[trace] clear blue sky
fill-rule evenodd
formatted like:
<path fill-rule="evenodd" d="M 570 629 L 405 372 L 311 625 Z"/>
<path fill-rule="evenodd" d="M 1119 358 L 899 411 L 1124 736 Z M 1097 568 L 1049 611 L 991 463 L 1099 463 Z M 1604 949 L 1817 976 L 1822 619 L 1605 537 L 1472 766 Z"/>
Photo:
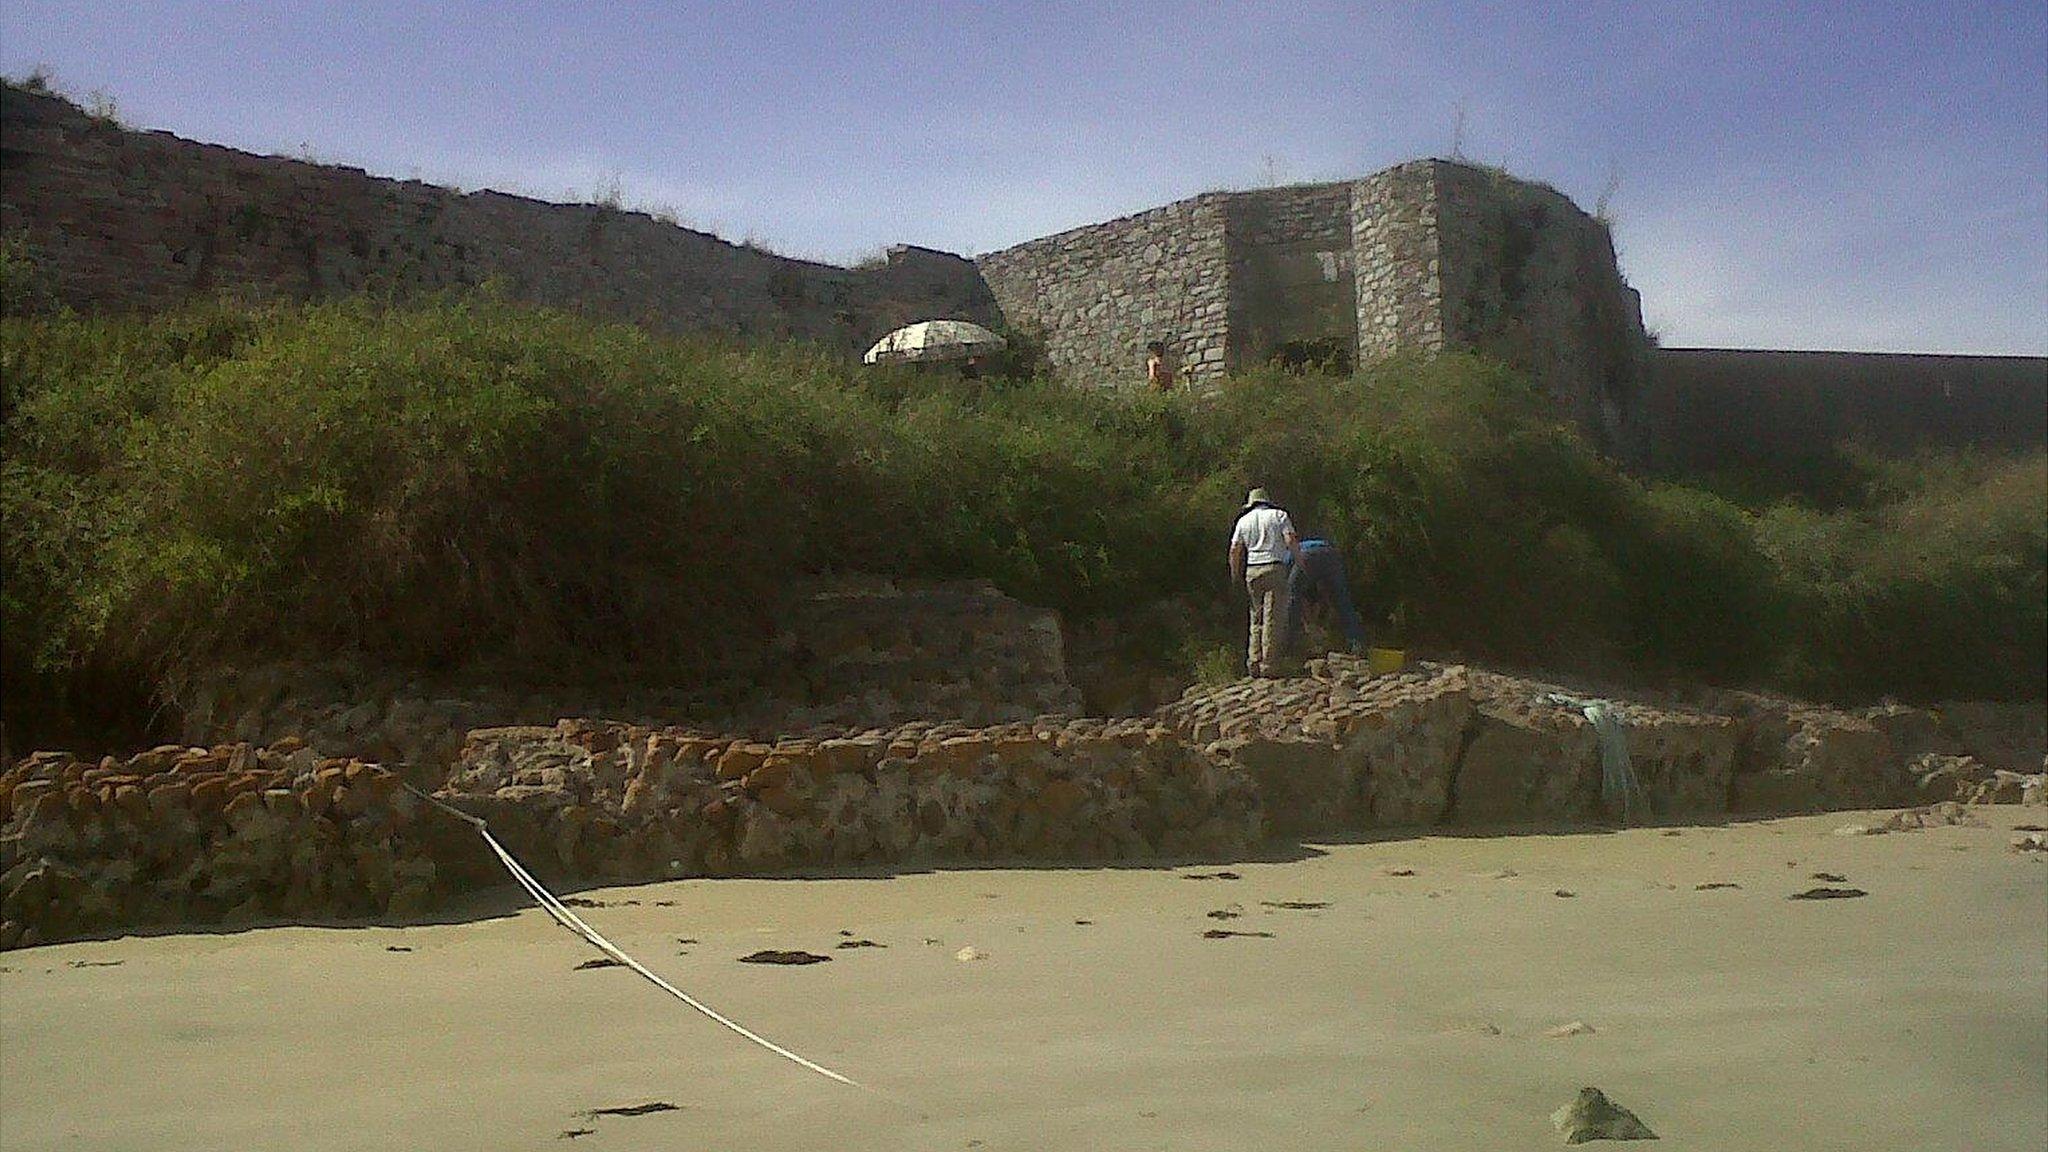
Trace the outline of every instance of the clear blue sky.
<path fill-rule="evenodd" d="M 845 262 L 897 241 L 975 253 L 1213 189 L 1362 175 L 1415 156 L 1459 154 L 1554 184 L 1590 209 L 1606 194 L 1625 274 L 1643 293 L 1648 322 L 1668 344 L 2048 354 L 2048 3 L 1549 3 L 1368 3 L 608 4 L 483 2 L 173 4 L 141 0 L 10 0 L 0 8 L 0 69 L 18 77 L 39 65 L 76 97 L 104 90 L 128 123 L 261 152 L 304 154 L 385 174 L 575 201 L 616 187 L 629 204 L 671 210 L 686 223 L 795 255 Z"/>

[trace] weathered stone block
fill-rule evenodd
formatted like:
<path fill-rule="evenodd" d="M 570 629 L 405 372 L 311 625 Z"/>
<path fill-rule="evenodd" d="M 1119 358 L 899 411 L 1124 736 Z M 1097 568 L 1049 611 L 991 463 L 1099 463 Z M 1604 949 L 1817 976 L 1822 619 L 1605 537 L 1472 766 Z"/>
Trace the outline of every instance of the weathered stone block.
<path fill-rule="evenodd" d="M 1516 710 L 1482 705 L 1475 711 L 1474 731 L 1458 769 L 1452 817 L 1459 823 L 1480 825 L 1556 819 L 1588 820 L 1599 813 L 1601 772 L 1598 745 L 1592 725 L 1579 716 L 1559 710 Z"/>

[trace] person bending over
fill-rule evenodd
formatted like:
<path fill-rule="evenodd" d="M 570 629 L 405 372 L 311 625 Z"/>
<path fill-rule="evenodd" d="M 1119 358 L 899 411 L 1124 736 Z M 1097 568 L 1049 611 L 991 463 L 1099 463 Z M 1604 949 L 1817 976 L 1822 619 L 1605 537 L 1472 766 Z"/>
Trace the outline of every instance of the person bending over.
<path fill-rule="evenodd" d="M 1304 609 L 1311 603 L 1322 604 L 1335 614 L 1344 632 L 1351 652 L 1362 652 L 1366 645 L 1366 634 L 1352 600 L 1341 554 L 1333 542 L 1320 537 L 1310 537 L 1299 541 L 1296 562 L 1289 569 L 1287 584 L 1287 622 L 1285 648 L 1291 650 L 1304 639 L 1303 623 Z"/>

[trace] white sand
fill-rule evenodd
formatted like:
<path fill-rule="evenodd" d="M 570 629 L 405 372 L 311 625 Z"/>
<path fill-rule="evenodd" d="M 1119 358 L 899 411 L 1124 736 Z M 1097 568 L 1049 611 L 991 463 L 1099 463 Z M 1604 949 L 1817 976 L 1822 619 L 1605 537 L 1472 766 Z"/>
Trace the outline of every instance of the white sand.
<path fill-rule="evenodd" d="M 0 953 L 0 1146 L 9 1149 L 1013 1149 L 1560 1148 L 1547 1114 L 1591 1084 L 1633 1109 L 1674 1149 L 2041 1149 L 2048 1146 L 2048 862 L 2008 851 L 2013 823 L 2048 822 L 2043 809 L 1978 808 L 1989 825 L 1853 838 L 1831 834 L 1854 814 L 1664 832 L 1425 839 L 1319 846 L 1288 862 L 1226 865 L 1241 881 L 1182 879 L 1219 868 L 951 870 L 870 878 L 680 882 L 582 893 L 634 905 L 584 910 L 593 924 L 684 989 L 871 1089 L 836 1085 L 741 1042 L 623 969 L 574 971 L 594 954 L 535 910 L 411 929 L 278 929 L 130 938 Z M 831 953 L 834 962 L 798 968 L 737 964 L 737 956 L 771 946 Z M 1817 870 L 1843 874 L 1864 899 L 1789 902 Z M 670 1101 L 675 1112 L 583 1119 L 585 1109 Z M 842 928 L 889 947 L 836 951 Z M 1326 910 L 1267 909 L 1278 900 L 1329 900 Z M 1545 1031 L 1577 1019 L 1595 1031 L 1557 1039 Z M 1275 934 L 1207 941 L 1213 927 Z M 1235 904 L 1241 919 L 1205 917 Z"/>

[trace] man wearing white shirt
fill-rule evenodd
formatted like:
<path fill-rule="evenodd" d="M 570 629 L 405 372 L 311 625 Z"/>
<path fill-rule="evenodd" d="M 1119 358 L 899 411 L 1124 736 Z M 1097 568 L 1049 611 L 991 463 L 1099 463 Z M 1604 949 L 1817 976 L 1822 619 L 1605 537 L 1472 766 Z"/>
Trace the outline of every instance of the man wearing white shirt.
<path fill-rule="evenodd" d="M 1250 599 L 1247 671 L 1250 676 L 1275 676 L 1281 659 L 1282 633 L 1287 614 L 1287 575 L 1300 543 L 1288 513 L 1273 503 L 1265 487 L 1251 488 L 1243 510 L 1234 527 L 1228 552 L 1233 581 L 1243 580 Z"/>

